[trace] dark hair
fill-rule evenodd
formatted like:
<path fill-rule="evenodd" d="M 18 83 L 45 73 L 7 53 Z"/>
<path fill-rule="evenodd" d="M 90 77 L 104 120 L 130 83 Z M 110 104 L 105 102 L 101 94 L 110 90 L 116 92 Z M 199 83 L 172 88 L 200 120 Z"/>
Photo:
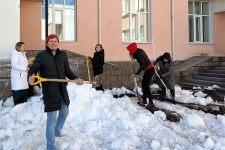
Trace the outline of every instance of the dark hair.
<path fill-rule="evenodd" d="M 18 52 L 19 50 L 23 44 L 26 44 L 23 42 L 17 42 L 15 46 L 15 48 Z"/>
<path fill-rule="evenodd" d="M 95 47 L 95 52 L 98 45 L 99 47 L 100 45 L 101 50 L 100 48 L 100 51 L 103 49 L 101 44 L 97 44 Z"/>

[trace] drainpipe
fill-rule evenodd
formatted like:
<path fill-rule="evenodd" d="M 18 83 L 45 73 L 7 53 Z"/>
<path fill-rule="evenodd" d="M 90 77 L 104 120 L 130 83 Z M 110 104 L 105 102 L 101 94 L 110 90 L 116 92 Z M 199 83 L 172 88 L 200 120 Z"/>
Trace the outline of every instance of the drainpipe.
<path fill-rule="evenodd" d="M 98 19 L 99 23 L 99 42 L 97 43 L 101 44 L 101 0 L 99 0 L 99 15 L 98 13 L 99 17 L 99 21 Z"/>
<path fill-rule="evenodd" d="M 171 0 L 171 43 L 172 55 L 172 59 L 175 60 L 175 51 L 174 36 L 174 0 Z"/>
<path fill-rule="evenodd" d="M 45 39 L 47 39 L 48 33 L 48 0 L 45 0 Z M 47 45 L 45 44 L 46 45 L 46 49 L 47 49 Z"/>

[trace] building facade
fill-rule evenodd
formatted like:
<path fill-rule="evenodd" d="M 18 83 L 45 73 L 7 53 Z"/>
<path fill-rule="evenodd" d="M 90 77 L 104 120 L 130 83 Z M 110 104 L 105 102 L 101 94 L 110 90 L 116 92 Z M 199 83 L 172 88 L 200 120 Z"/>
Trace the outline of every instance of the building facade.
<path fill-rule="evenodd" d="M 174 60 L 183 60 L 195 55 L 225 56 L 225 0 L 167 0 L 48 0 L 48 28 L 49 34 L 53 33 L 58 35 L 60 39 L 60 49 L 66 49 L 83 55 L 92 56 L 94 52 L 94 48 L 97 43 L 101 43 L 105 50 L 105 57 L 106 61 L 125 61 L 130 59 L 126 48 L 131 42 L 136 42 L 138 46 L 146 51 L 149 57 L 153 60 L 165 52 L 170 52 Z M 0 32 L 2 36 L 0 42 L 3 47 L 0 48 L 0 59 L 8 59 L 12 49 L 17 41 L 22 41 L 26 43 L 26 49 L 45 49 L 45 0 L 8 0 L 0 2 L 0 16 L 1 24 Z"/>

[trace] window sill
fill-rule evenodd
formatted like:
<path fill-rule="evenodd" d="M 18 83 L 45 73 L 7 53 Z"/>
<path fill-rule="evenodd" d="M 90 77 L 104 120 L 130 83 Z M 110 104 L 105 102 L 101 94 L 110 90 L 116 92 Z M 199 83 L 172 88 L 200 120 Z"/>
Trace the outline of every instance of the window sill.
<path fill-rule="evenodd" d="M 78 41 L 71 41 L 59 40 L 59 43 L 76 43 Z M 45 40 L 42 40 L 42 42 L 45 42 Z"/>
<path fill-rule="evenodd" d="M 213 45 L 215 43 L 209 42 L 189 42 L 189 44 L 193 44 L 194 46 L 194 44 L 199 45 Z"/>
<path fill-rule="evenodd" d="M 134 43 L 141 44 L 152 44 L 152 42 L 143 42 L 131 41 L 133 42 L 129 41 L 131 42 L 121 42 L 124 44 L 130 44 L 136 42 Z"/>

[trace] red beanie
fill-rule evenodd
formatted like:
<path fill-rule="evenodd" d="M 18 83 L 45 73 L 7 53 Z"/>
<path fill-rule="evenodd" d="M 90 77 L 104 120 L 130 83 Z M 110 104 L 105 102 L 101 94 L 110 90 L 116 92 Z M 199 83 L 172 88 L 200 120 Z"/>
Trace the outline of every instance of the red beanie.
<path fill-rule="evenodd" d="M 127 46 L 127 50 L 132 54 L 136 54 L 135 53 L 137 50 L 137 45 L 134 41 L 134 43 L 131 43 L 131 44 Z"/>
<path fill-rule="evenodd" d="M 59 42 L 58 36 L 54 34 L 49 35 L 46 39 L 46 45 L 51 38 L 56 38 L 58 41 Z"/>

